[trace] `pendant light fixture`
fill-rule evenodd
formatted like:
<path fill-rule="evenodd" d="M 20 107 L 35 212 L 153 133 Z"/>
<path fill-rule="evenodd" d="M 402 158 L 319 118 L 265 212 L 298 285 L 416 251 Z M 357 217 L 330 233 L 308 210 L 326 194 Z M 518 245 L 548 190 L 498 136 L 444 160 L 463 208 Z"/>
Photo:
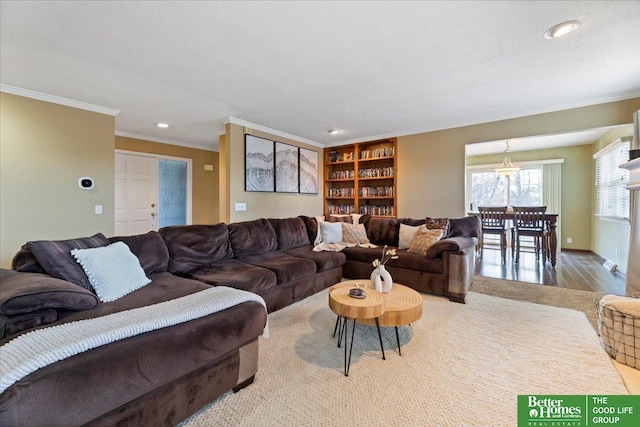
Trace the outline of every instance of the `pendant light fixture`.
<path fill-rule="evenodd" d="M 505 176 L 510 176 L 517 173 L 521 169 L 521 165 L 518 163 L 513 164 L 510 159 L 509 154 L 509 142 L 507 139 L 506 143 L 505 158 L 501 164 L 492 166 L 492 169 L 498 174 Z"/>

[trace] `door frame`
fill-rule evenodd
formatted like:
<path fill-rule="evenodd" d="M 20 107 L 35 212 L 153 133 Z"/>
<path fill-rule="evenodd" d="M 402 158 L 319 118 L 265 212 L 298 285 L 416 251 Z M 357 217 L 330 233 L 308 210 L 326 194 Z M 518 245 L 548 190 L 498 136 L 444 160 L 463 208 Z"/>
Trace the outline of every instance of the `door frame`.
<path fill-rule="evenodd" d="M 115 149 L 114 154 L 120 154 L 133 155 L 143 157 L 155 158 L 158 163 L 160 159 L 179 161 L 187 163 L 187 179 L 186 222 L 187 226 L 192 224 L 192 203 L 193 199 L 192 195 L 193 191 L 192 181 L 193 175 L 193 159 L 159 154 L 119 149 Z M 159 208 L 160 201 L 159 186 L 159 167 L 158 170 L 158 176 L 156 177 L 157 189 L 156 199 Z M 157 216 L 156 223 L 160 223 L 159 209 L 157 209 Z"/>

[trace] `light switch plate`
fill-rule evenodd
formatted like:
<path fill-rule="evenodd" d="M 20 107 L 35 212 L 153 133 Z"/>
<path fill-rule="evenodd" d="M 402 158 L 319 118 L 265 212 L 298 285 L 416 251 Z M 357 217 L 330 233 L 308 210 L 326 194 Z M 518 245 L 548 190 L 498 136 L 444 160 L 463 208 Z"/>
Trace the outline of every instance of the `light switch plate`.
<path fill-rule="evenodd" d="M 246 208 L 246 203 L 235 203 L 235 211 L 246 211 L 247 207 Z"/>
<path fill-rule="evenodd" d="M 103 213 L 102 210 L 102 205 L 95 205 L 95 214 L 97 215 L 101 215 Z"/>

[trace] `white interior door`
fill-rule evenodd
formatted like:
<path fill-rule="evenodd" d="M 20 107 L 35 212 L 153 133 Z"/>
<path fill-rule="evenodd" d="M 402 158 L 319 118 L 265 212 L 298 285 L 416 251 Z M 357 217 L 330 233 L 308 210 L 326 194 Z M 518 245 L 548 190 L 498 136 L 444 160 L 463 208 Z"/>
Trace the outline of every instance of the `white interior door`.
<path fill-rule="evenodd" d="M 158 178 L 158 161 L 156 157 L 119 153 L 115 153 L 115 235 L 127 235 L 142 234 L 152 230 L 157 230 Z"/>

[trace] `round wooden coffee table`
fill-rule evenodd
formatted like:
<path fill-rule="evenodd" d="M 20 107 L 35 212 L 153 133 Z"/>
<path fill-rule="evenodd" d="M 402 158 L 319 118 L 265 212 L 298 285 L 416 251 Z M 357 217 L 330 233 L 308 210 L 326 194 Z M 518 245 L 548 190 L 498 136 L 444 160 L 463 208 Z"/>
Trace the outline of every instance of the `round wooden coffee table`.
<path fill-rule="evenodd" d="M 372 288 L 371 280 L 361 280 L 354 280 L 344 281 L 332 286 L 329 293 L 329 305 L 332 311 L 338 315 L 334 332 L 334 337 L 341 318 L 345 319 L 341 329 L 346 334 L 346 319 L 353 319 L 353 329 L 356 322 L 377 327 L 380 341 L 383 359 L 385 359 L 384 351 L 379 326 L 395 328 L 398 350 L 401 356 L 401 349 L 398 330 L 398 326 L 408 325 L 420 319 L 422 315 L 423 300 L 421 295 L 416 291 L 406 286 L 395 283 L 388 294 L 379 293 Z M 348 295 L 350 289 L 356 287 L 364 287 L 368 298 L 360 300 L 353 298 Z M 350 363 L 350 351 L 348 362 L 346 354 L 346 336 L 345 338 L 345 375 L 347 375 Z M 341 344 L 342 332 L 339 336 L 338 346 Z M 351 348 L 353 345 L 353 337 L 354 331 L 352 330 Z M 378 299 L 382 299 L 382 303 L 378 305 Z"/>

